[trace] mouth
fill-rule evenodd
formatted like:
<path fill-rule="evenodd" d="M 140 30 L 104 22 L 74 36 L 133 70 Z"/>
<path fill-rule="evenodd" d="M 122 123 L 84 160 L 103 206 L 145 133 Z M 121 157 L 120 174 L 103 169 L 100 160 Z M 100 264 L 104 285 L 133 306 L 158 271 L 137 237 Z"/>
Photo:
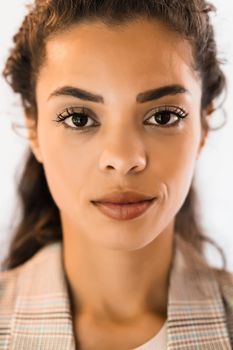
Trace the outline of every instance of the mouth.
<path fill-rule="evenodd" d="M 112 219 L 121 220 L 128 220 L 136 218 L 140 216 L 146 212 L 156 201 L 157 197 L 152 199 L 139 201 L 137 202 L 116 202 L 118 203 L 110 202 L 92 202 L 101 213 L 108 217 Z"/>

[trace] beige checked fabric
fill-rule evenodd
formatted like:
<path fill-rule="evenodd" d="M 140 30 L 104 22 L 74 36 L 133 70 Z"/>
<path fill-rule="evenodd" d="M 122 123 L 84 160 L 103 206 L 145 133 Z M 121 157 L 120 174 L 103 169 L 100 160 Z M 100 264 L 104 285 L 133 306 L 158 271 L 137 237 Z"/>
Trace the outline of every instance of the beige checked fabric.
<path fill-rule="evenodd" d="M 0 350 L 75 350 L 75 345 L 68 288 L 63 266 L 63 242 L 56 242 L 48 245 L 35 254 L 31 259 L 13 270 L 5 271 L 0 273 Z M 194 250 L 192 246 L 175 234 L 174 241 L 173 259 L 169 277 L 168 311 L 167 326 L 167 350 L 231 350 L 233 346 L 233 273 L 229 272 L 225 273 L 219 269 L 209 268 L 203 259 Z M 220 285 L 216 279 L 217 274 L 221 278 Z"/>

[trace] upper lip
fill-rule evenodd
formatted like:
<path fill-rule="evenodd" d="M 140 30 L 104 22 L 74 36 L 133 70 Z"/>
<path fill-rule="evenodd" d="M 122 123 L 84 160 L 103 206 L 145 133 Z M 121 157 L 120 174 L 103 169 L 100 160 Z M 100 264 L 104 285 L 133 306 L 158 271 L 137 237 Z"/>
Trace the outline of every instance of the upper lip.
<path fill-rule="evenodd" d="M 151 200 L 155 198 L 155 197 L 142 194 L 137 192 L 128 191 L 126 192 L 113 192 L 105 195 L 100 198 L 93 201 L 93 202 L 118 203 L 133 203 L 147 200 Z"/>

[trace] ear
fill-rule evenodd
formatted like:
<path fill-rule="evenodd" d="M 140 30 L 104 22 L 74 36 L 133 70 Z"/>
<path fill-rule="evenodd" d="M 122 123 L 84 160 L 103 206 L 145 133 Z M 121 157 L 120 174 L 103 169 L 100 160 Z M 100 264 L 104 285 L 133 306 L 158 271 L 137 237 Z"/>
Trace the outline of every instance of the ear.
<path fill-rule="evenodd" d="M 208 128 L 207 117 L 211 115 L 211 114 L 214 110 L 213 102 L 211 102 L 206 109 L 202 111 L 202 113 L 201 117 L 203 120 L 203 122 L 201 124 L 202 131 L 201 136 L 201 138 L 198 151 L 197 158 L 198 158 L 201 152 L 201 151 L 205 144 L 208 134 L 209 130 Z"/>
<path fill-rule="evenodd" d="M 25 124 L 28 130 L 28 138 L 31 150 L 39 163 L 43 163 L 42 158 L 39 142 L 38 137 L 37 127 L 36 118 L 32 117 L 30 114 L 26 114 L 24 120 L 25 118 Z"/>

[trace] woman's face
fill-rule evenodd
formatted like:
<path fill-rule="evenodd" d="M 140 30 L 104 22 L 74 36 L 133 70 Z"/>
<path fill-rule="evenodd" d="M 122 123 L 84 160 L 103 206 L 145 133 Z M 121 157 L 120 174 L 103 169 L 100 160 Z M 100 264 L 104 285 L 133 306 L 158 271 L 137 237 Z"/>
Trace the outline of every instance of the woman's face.
<path fill-rule="evenodd" d="M 143 247 L 154 239 L 173 222 L 189 191 L 200 146 L 203 139 L 200 118 L 201 82 L 192 68 L 192 57 L 190 45 L 158 22 L 151 22 L 142 19 L 117 27 L 108 27 L 100 22 L 77 25 L 49 40 L 46 49 L 47 57 L 39 74 L 36 89 L 38 112 L 37 138 L 32 144 L 33 151 L 39 161 L 43 164 L 51 194 L 60 211 L 63 225 L 67 233 L 74 236 L 80 235 L 105 247 L 130 250 Z M 90 201 L 116 190 L 122 191 L 129 190 L 157 197 L 156 204 L 143 215 L 132 220 L 118 221 L 104 216 Z M 87 100 L 84 94 L 78 95 L 78 88 L 99 96 L 92 100 Z M 169 86 L 171 87 L 143 97 L 141 93 Z M 86 117 L 76 118 L 84 106 Z M 56 121 L 58 115 L 67 117 L 63 123 Z M 178 116 L 187 116 L 183 120 Z"/>

